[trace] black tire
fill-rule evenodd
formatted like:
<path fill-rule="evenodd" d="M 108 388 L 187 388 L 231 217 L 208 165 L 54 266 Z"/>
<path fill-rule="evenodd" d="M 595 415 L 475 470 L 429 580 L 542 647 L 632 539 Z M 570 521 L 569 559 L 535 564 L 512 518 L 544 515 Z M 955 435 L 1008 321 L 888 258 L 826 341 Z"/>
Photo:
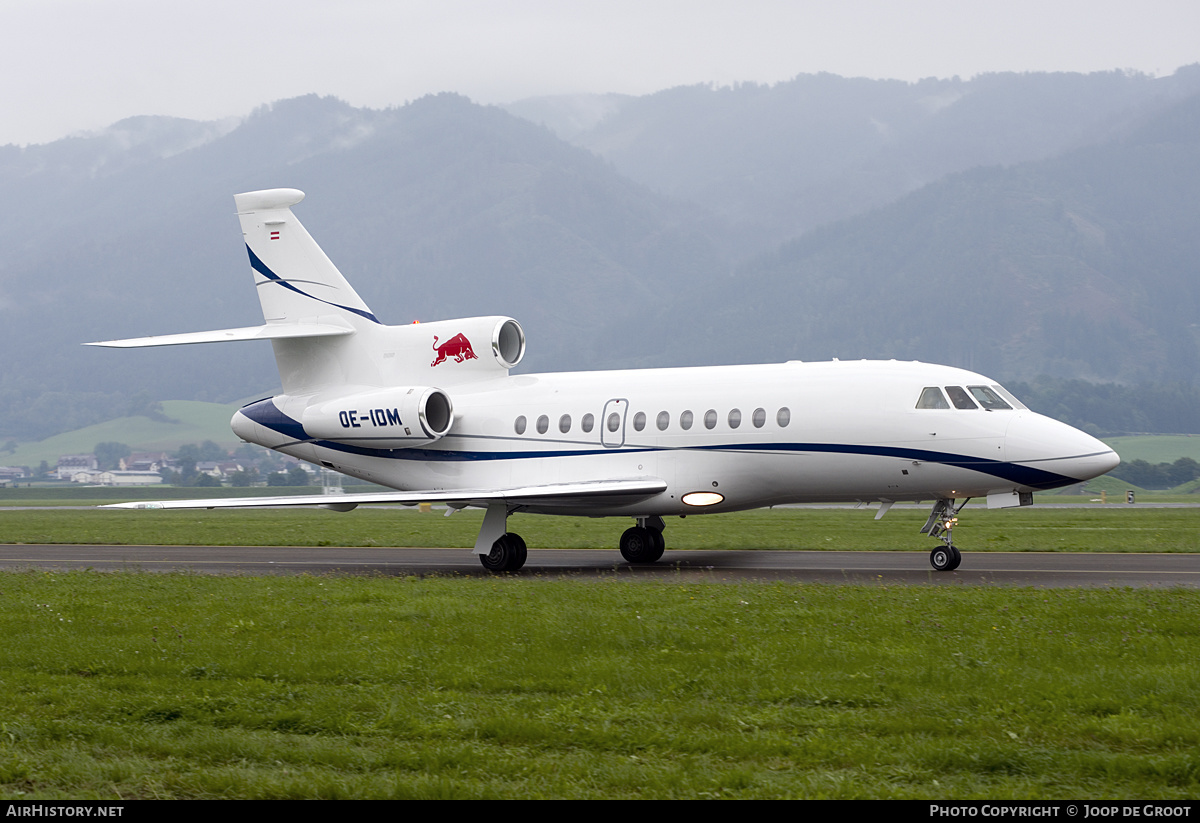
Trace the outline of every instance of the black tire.
<path fill-rule="evenodd" d="M 518 570 L 524 566 L 526 562 L 528 554 L 527 545 L 521 536 L 515 533 L 507 533 L 506 536 L 512 542 L 514 551 L 514 565 L 509 569 L 512 571 Z"/>
<path fill-rule="evenodd" d="M 653 542 L 652 545 L 653 551 L 652 556 L 648 558 L 646 562 L 657 562 L 663 555 L 665 551 L 665 538 L 663 533 L 652 529 L 648 529 L 652 537 Z"/>
<path fill-rule="evenodd" d="M 523 566 L 527 558 L 527 549 L 524 541 L 520 536 L 512 533 L 507 533 L 495 541 L 491 550 L 488 554 L 479 556 L 481 563 L 485 569 L 494 572 L 516 571 Z"/>
<path fill-rule="evenodd" d="M 665 547 L 665 543 L 659 535 L 650 529 L 639 527 L 632 527 L 624 532 L 620 540 L 620 552 L 626 561 L 633 564 L 646 564 L 655 562 L 661 557 Z"/>
<path fill-rule="evenodd" d="M 930 555 L 930 562 L 934 570 L 940 572 L 953 570 L 955 568 L 954 559 L 954 551 L 952 547 L 940 547 L 933 549 Z"/>
<path fill-rule="evenodd" d="M 953 546 L 951 546 L 952 560 L 950 565 L 947 570 L 952 571 L 957 569 L 961 563 L 962 557 L 960 550 Z"/>

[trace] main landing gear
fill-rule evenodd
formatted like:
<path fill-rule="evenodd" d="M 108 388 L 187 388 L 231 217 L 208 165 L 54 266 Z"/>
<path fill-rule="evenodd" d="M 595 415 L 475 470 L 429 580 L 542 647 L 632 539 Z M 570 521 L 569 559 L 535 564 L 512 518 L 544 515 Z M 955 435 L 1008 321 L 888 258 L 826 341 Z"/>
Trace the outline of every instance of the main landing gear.
<path fill-rule="evenodd" d="M 517 533 L 506 533 L 494 542 L 489 553 L 479 555 L 481 562 L 485 569 L 495 572 L 516 571 L 523 566 L 527 558 L 527 547 L 525 541 Z"/>
<path fill-rule="evenodd" d="M 970 499 L 965 499 L 956 507 L 954 498 L 940 498 L 936 502 L 921 532 L 944 542 L 944 547 L 935 548 L 930 555 L 930 562 L 935 571 L 953 571 L 960 565 L 962 557 L 961 552 L 952 544 L 952 528 L 958 521 L 957 515 Z"/>
<path fill-rule="evenodd" d="M 665 549 L 665 539 L 663 535 L 665 524 L 660 516 L 637 518 L 638 525 L 627 530 L 621 536 L 619 547 L 623 558 L 631 564 L 648 564 L 656 562 L 663 556 Z"/>
<path fill-rule="evenodd" d="M 476 542 L 475 550 L 484 568 L 493 573 L 518 571 L 526 562 L 528 553 L 526 543 L 518 534 L 506 531 L 507 506 L 497 505 L 488 508 Z M 660 559 L 665 552 L 665 540 L 662 533 L 666 525 L 660 516 L 637 518 L 637 525 L 625 531 L 620 540 L 619 548 L 624 559 L 631 564 L 651 564 Z"/>
<path fill-rule="evenodd" d="M 484 568 L 492 572 L 509 572 L 518 570 L 525 564 L 527 557 L 527 549 L 525 541 L 516 533 L 507 532 L 507 518 L 510 512 L 506 503 L 498 502 L 488 506 L 474 548 Z"/>

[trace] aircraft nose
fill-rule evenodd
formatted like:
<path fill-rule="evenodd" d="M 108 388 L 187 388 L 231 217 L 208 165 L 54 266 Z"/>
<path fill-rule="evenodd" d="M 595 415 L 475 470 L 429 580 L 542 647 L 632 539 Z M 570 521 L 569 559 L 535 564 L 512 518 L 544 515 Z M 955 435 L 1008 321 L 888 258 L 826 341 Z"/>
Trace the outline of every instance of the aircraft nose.
<path fill-rule="evenodd" d="M 1008 428 L 1005 439 L 1005 460 L 1060 475 L 1063 479 L 1062 485 L 1087 480 L 1105 474 L 1120 464 L 1120 458 L 1111 447 L 1088 434 L 1056 420 L 1030 412 L 1023 412 L 1016 416 Z"/>

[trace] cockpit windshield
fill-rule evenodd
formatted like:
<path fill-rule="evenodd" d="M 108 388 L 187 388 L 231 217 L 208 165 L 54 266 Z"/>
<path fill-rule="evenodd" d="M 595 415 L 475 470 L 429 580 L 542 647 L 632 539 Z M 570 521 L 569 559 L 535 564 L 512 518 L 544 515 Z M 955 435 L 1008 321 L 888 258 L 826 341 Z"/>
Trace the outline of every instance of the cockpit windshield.
<path fill-rule="evenodd" d="M 940 387 L 924 387 L 916 404 L 916 409 L 950 409 L 952 404 L 954 409 L 967 410 L 977 410 L 981 408 L 988 411 L 1020 409 L 1027 408 L 1012 395 L 1000 386 L 975 385 L 966 387 L 950 386 Z"/>
<path fill-rule="evenodd" d="M 947 386 L 946 390 L 953 404 L 956 409 L 976 409 L 978 408 L 961 386 Z"/>
<path fill-rule="evenodd" d="M 1012 407 L 988 386 L 969 386 L 968 390 L 973 398 L 978 402 L 980 406 L 986 410 L 996 410 L 1000 409 L 1011 410 Z"/>
<path fill-rule="evenodd" d="M 939 387 L 926 387 L 923 390 L 918 401 L 916 408 L 921 409 L 949 409 L 950 407 Z"/>

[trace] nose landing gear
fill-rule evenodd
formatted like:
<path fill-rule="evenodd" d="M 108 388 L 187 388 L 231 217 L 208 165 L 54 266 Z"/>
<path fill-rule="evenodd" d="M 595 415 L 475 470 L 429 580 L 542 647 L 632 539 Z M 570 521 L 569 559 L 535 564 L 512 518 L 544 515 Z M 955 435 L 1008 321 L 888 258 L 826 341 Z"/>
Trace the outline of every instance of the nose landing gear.
<path fill-rule="evenodd" d="M 952 528 L 958 521 L 957 514 L 969 501 L 969 497 L 956 507 L 954 498 L 939 498 L 935 503 L 929 517 L 921 530 L 922 533 L 941 540 L 946 546 L 935 548 L 930 555 L 930 562 L 935 571 L 952 571 L 958 568 L 962 558 L 961 553 L 952 543 Z"/>

